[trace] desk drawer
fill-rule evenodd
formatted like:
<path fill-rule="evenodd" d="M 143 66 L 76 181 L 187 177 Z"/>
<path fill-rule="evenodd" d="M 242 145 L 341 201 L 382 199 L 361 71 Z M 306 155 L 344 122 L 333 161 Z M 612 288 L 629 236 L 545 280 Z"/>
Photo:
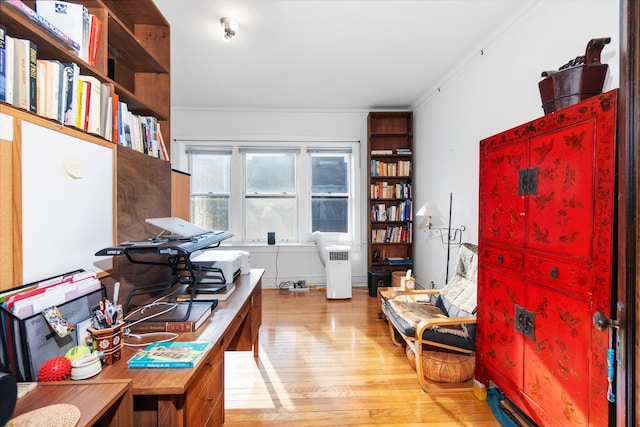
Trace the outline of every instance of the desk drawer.
<path fill-rule="evenodd" d="M 217 417 L 213 414 L 223 411 L 223 395 L 224 387 L 223 376 L 224 372 L 223 365 L 223 349 L 221 344 L 218 344 L 206 358 L 203 362 L 204 365 L 198 374 L 197 377 L 187 391 L 186 396 L 186 425 L 191 426 L 198 426 L 215 425 L 211 424 Z"/>
<path fill-rule="evenodd" d="M 233 337 L 227 344 L 226 350 L 251 351 L 253 343 L 252 338 L 252 307 L 250 301 L 238 312 L 229 329 L 233 333 L 227 336 Z"/>

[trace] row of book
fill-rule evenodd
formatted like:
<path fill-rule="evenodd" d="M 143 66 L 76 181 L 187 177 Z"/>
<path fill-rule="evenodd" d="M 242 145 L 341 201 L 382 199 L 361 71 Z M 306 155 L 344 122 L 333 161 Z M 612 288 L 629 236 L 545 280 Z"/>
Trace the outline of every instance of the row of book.
<path fill-rule="evenodd" d="M 128 105 L 120 100 L 111 83 L 103 83 L 93 76 L 81 74 L 77 63 L 63 63 L 54 59 L 46 59 L 38 58 L 38 47 L 33 41 L 8 35 L 4 27 L 0 26 L 0 100 L 58 122 L 70 126 L 89 132 L 121 145 L 164 160 L 169 160 L 168 154 L 160 129 L 160 125 L 155 117 L 137 115 L 129 111 Z"/>
<path fill-rule="evenodd" d="M 394 184 L 386 181 L 381 181 L 370 185 L 370 195 L 371 199 L 378 199 L 401 198 L 412 198 L 411 189 L 411 184 L 402 182 Z"/>
<path fill-rule="evenodd" d="M 103 23 L 83 5 L 64 1 L 36 0 L 36 10 L 32 9 L 20 0 L 3 0 L 4 3 L 8 4 L 51 34 L 58 40 L 69 46 L 78 57 L 95 67 L 97 52 Z"/>
<path fill-rule="evenodd" d="M 411 200 L 407 200 L 394 205 L 388 206 L 385 204 L 376 204 L 371 206 L 371 221 L 411 221 L 413 214 L 413 205 Z"/>
<path fill-rule="evenodd" d="M 403 226 L 389 226 L 384 229 L 375 229 L 371 231 L 371 243 L 412 243 L 412 224 L 408 224 Z"/>
<path fill-rule="evenodd" d="M 371 162 L 371 176 L 375 177 L 382 176 L 410 176 L 411 172 L 411 161 L 383 162 L 378 160 L 372 159 Z"/>

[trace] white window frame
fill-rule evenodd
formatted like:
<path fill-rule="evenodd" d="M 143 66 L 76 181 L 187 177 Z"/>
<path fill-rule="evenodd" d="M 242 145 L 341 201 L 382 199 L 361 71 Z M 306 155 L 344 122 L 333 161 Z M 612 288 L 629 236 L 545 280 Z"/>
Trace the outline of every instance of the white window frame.
<path fill-rule="evenodd" d="M 191 155 L 209 155 L 207 154 L 216 155 L 226 155 L 230 157 L 229 193 L 197 193 L 200 195 L 208 195 L 216 197 L 227 197 L 229 206 L 228 208 L 231 213 L 232 205 L 231 201 L 233 192 L 232 185 L 233 180 L 232 178 L 233 174 L 232 170 L 233 154 L 233 147 L 229 146 L 188 146 L 184 149 L 187 156 L 189 166 L 188 169 L 190 173 L 193 173 L 193 160 Z M 193 206 L 192 197 L 195 193 L 190 191 L 189 205 L 190 217 L 193 220 L 194 213 L 192 207 Z M 229 219 L 229 228 L 231 227 L 230 218 Z"/>
<path fill-rule="evenodd" d="M 359 141 L 306 141 L 302 140 L 290 141 L 272 140 L 274 141 L 232 140 L 223 139 L 197 141 L 197 145 L 193 145 L 192 140 L 185 147 L 185 154 L 190 173 L 190 163 L 189 150 L 200 150 L 223 151 L 220 149 L 231 149 L 231 177 L 229 201 L 229 230 L 235 235 L 230 241 L 236 244 L 247 244 L 266 243 L 267 236 L 253 241 L 245 239 L 245 169 L 245 160 L 242 150 L 247 148 L 260 149 L 265 151 L 282 149 L 299 150 L 296 162 L 296 190 L 298 199 L 297 208 L 297 240 L 285 242 L 291 244 L 313 242 L 312 230 L 311 205 L 312 200 L 311 185 L 311 153 L 350 153 L 349 176 L 348 233 L 336 233 L 340 241 L 358 243 L 361 232 L 358 227 L 361 201 L 361 189 L 355 184 L 361 180 L 360 149 Z M 242 215 L 233 214 L 242 210 Z M 281 242 L 276 235 L 276 243 Z"/>
<path fill-rule="evenodd" d="M 247 237 L 247 229 L 246 225 L 247 221 L 247 199 L 254 198 L 268 199 L 266 198 L 295 199 L 295 205 L 294 222 L 299 225 L 303 218 L 300 213 L 301 197 L 301 187 L 299 182 L 301 161 L 300 157 L 301 151 L 300 147 L 292 146 L 238 146 L 238 152 L 241 157 L 242 169 L 242 174 L 241 178 L 242 186 L 242 217 L 243 221 L 242 232 L 242 241 L 253 243 L 263 243 L 267 242 L 267 238 L 266 234 L 257 238 L 251 238 Z M 246 164 L 246 153 L 259 154 L 295 154 L 294 169 L 295 178 L 294 185 L 295 188 L 294 193 L 278 194 L 268 193 L 263 193 L 259 195 L 249 194 L 246 191 L 246 179 L 247 175 Z M 279 241 L 286 242 L 300 242 L 300 227 L 295 227 L 292 239 L 275 236 Z"/>

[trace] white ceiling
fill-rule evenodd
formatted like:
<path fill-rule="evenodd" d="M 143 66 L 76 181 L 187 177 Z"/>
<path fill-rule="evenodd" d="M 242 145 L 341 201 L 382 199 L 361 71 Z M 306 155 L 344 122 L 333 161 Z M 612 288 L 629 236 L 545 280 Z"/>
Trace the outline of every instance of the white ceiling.
<path fill-rule="evenodd" d="M 535 1 L 497 0 L 154 0 L 171 25 L 172 107 L 235 109 L 297 109 L 366 110 L 410 107 L 447 77 L 464 59 L 479 53 L 483 46 L 518 13 Z M 229 41 L 223 41 L 220 17 L 232 17 L 239 22 L 238 36 Z"/>

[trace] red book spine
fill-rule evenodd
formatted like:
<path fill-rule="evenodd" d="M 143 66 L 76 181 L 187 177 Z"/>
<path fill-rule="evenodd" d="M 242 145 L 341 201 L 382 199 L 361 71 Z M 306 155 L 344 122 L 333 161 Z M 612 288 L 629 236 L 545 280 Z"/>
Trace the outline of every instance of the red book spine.
<path fill-rule="evenodd" d="M 102 24 L 100 20 L 94 15 L 92 15 L 91 18 L 90 36 L 88 54 L 88 61 L 92 66 L 96 67 L 96 59 L 99 41 L 100 39 Z"/>

